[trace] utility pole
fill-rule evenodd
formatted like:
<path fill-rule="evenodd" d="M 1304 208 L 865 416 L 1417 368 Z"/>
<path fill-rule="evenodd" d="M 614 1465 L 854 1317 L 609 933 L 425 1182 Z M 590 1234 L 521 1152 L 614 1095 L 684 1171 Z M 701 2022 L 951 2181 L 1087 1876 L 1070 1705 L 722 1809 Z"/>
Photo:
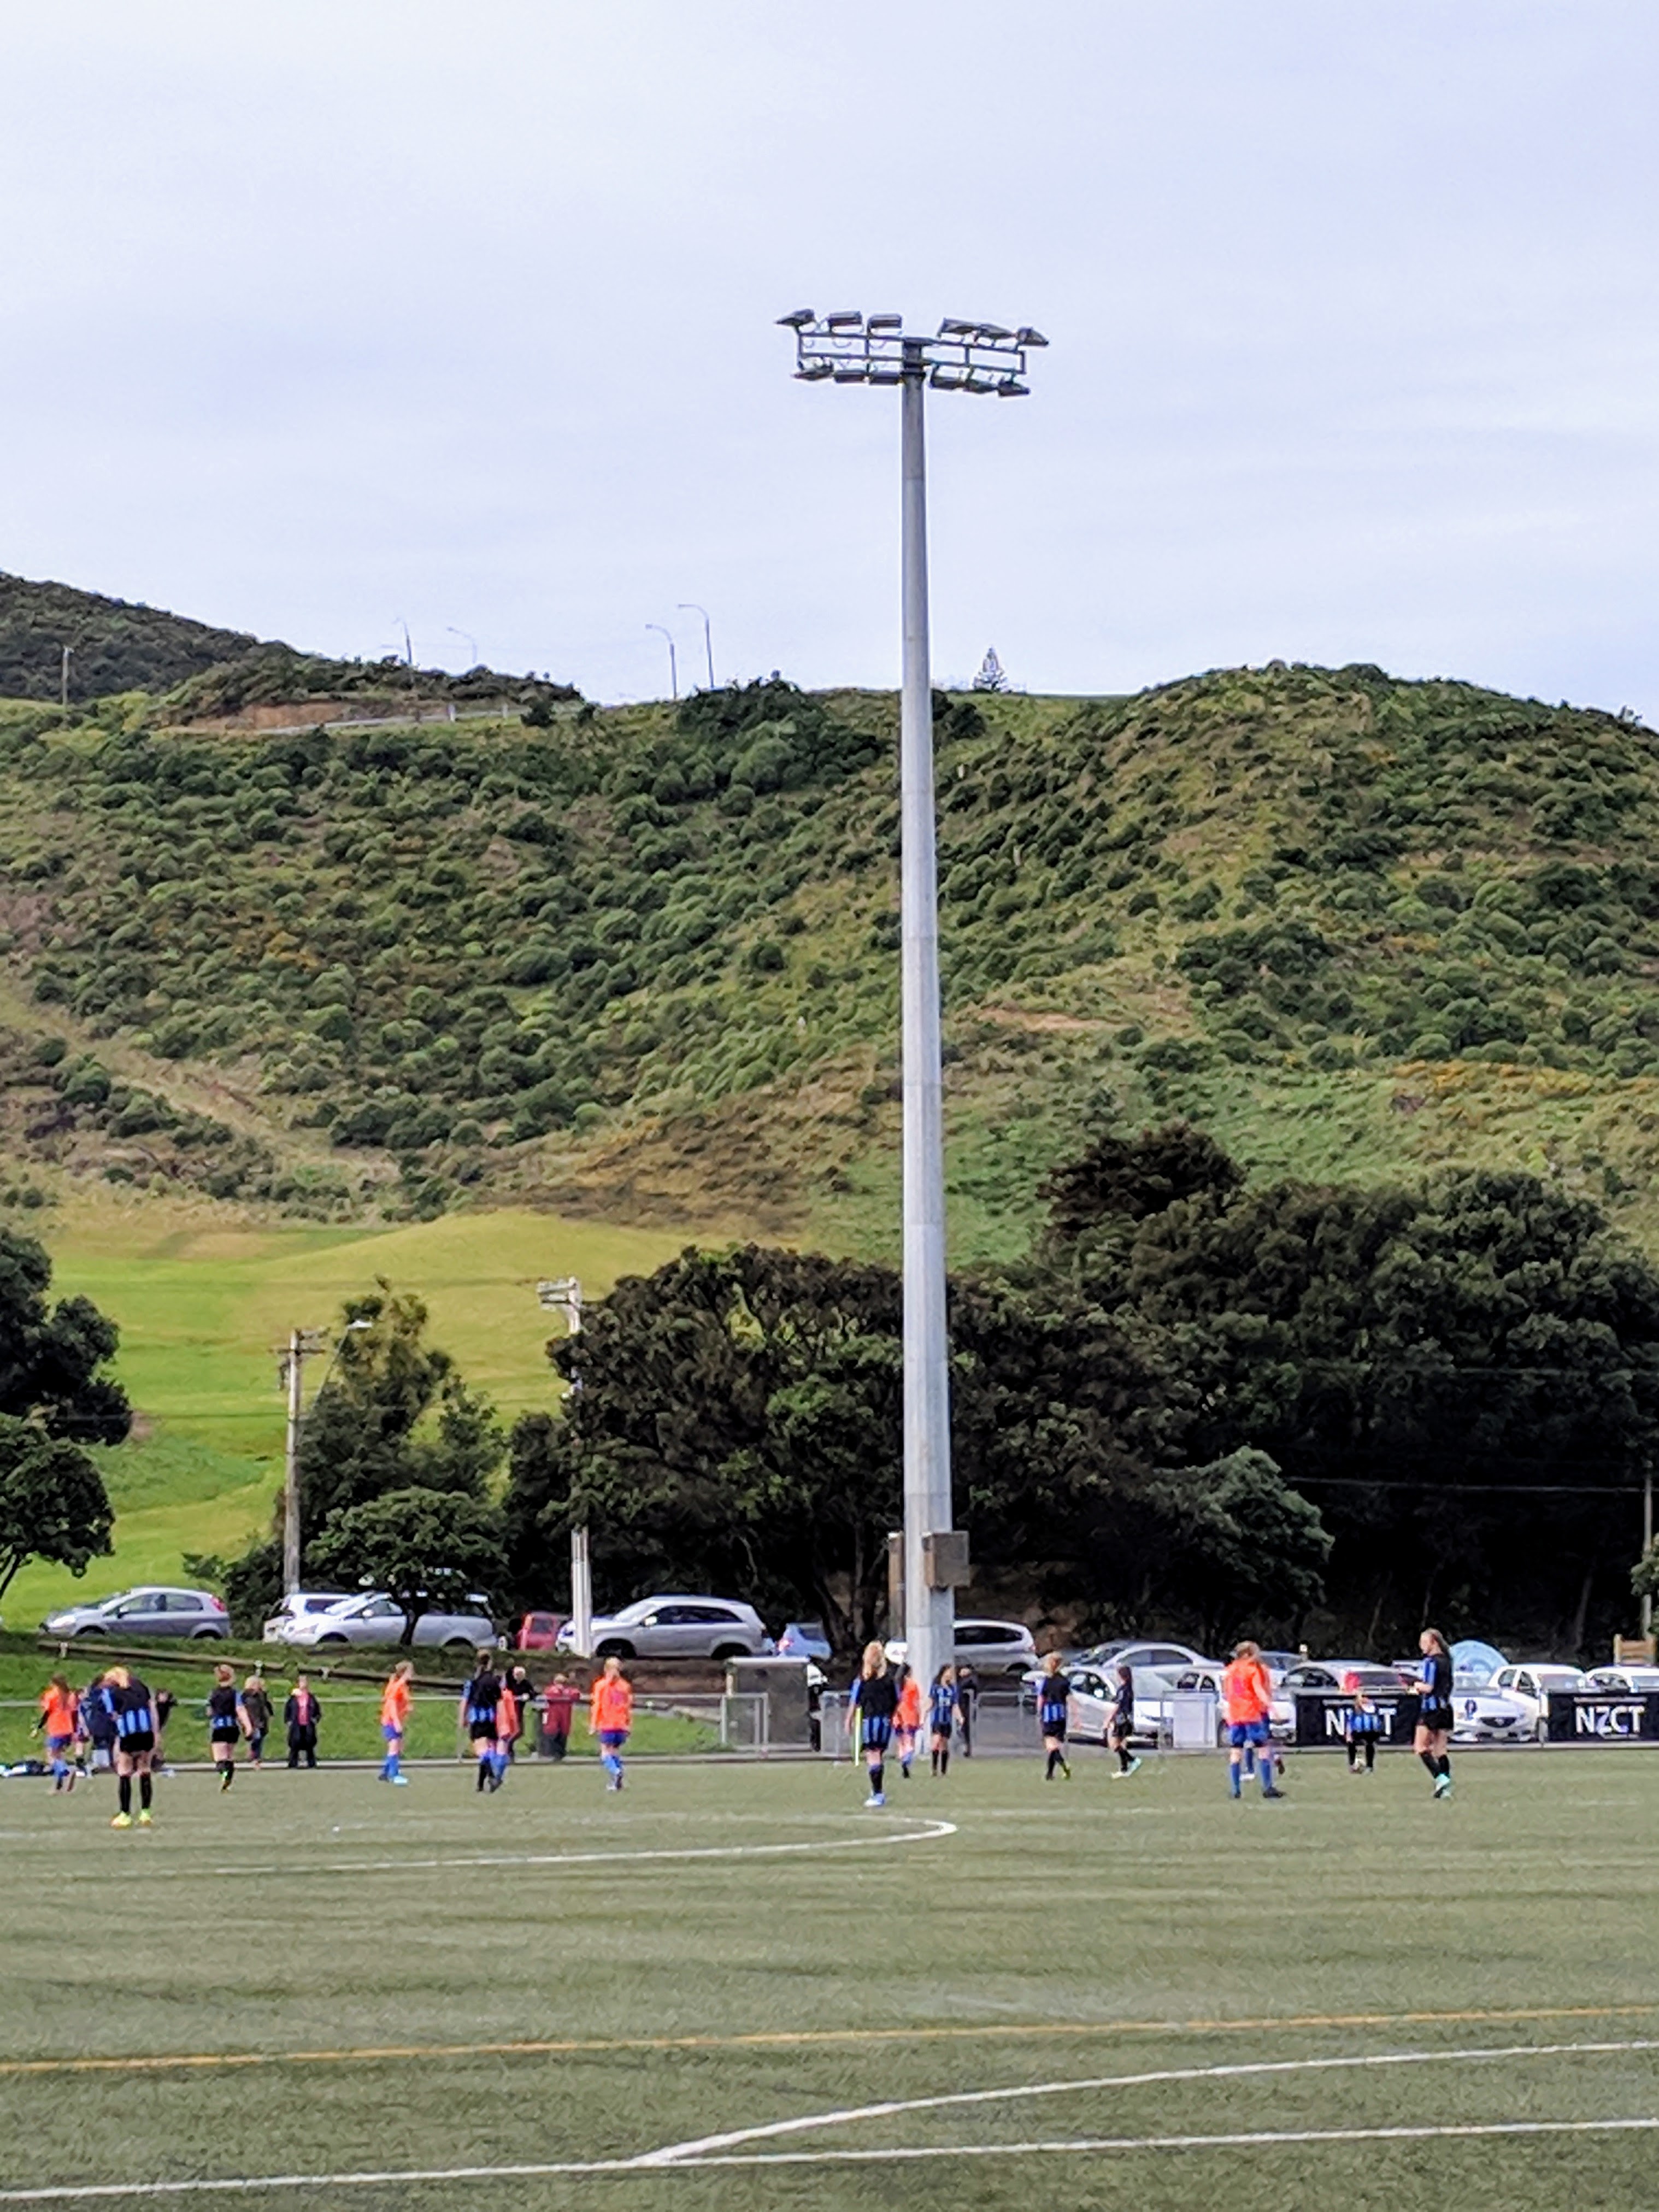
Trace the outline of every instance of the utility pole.
<path fill-rule="evenodd" d="M 303 1366 L 306 1359 L 320 1352 L 328 1342 L 326 1331 L 293 1328 L 286 1346 L 279 1349 L 279 1379 L 285 1389 L 287 1403 L 283 1504 L 283 1578 L 284 1594 L 293 1594 L 301 1588 L 302 1567 L 302 1528 L 298 1458 L 303 1414 Z M 335 1347 L 324 1374 L 324 1386 L 349 1335 L 372 1327 L 365 1318 L 348 1322 L 346 1330 Z"/>
<path fill-rule="evenodd" d="M 711 691 L 716 688 L 712 648 L 712 634 L 709 617 L 707 611 L 696 603 L 678 603 L 678 610 L 696 611 L 701 616 L 704 629 L 708 684 Z"/>
<path fill-rule="evenodd" d="M 672 634 L 665 626 L 648 622 L 645 627 L 663 635 L 666 642 L 671 668 L 671 690 L 673 702 L 678 702 L 678 681 L 677 651 Z"/>
<path fill-rule="evenodd" d="M 585 1523 L 570 1530 L 571 1625 L 573 1649 L 584 1658 L 591 1655 L 592 1606 L 589 1530 Z M 544 1309 L 561 1311 L 566 1319 L 568 1336 L 574 1338 L 581 1330 L 582 1294 L 580 1279 L 571 1276 L 539 1281 L 538 1286 L 538 1301 Z M 574 1377 L 570 1384 L 573 1390 L 580 1386 Z"/>
<path fill-rule="evenodd" d="M 69 708 L 69 694 L 70 665 L 74 654 L 73 647 L 66 645 L 62 647 L 60 670 L 60 708 L 66 717 Z"/>
<path fill-rule="evenodd" d="M 1653 1475 L 1650 1465 L 1644 1475 L 1643 1555 L 1644 1559 L 1651 1549 L 1654 1536 L 1653 1492 Z M 1643 1596 L 1640 1601 L 1640 1633 L 1644 1639 L 1653 1635 L 1653 1601 L 1650 1594 Z"/>
<path fill-rule="evenodd" d="M 900 387 L 902 677 L 901 702 L 901 991 L 902 1095 L 904 1628 L 909 1668 L 924 1687 L 954 1656 L 954 1589 L 969 1580 L 966 1535 L 952 1527 L 935 811 L 928 613 L 924 409 L 927 388 L 1010 398 L 1027 395 L 1026 350 L 1048 344 L 1039 331 L 947 319 L 933 337 L 906 335 L 902 316 L 846 311 L 821 317 L 805 308 L 780 319 L 795 336 L 799 380 Z"/>

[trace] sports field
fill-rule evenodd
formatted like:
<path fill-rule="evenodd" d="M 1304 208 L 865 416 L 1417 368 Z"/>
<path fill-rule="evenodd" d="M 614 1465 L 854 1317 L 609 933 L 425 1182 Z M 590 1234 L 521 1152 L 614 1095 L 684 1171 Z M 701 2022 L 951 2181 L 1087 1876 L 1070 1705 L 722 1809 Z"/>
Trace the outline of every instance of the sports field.
<path fill-rule="evenodd" d="M 1651 1814 L 1659 1765 L 1640 1753 L 1516 1753 L 1461 1758 L 1455 1799 L 1433 1804 L 1419 1767 L 1396 1754 L 1367 1783 L 1316 1755 L 1292 1760 L 1286 1802 L 1230 1802 L 1217 1761 L 1155 1759 L 1120 1784 L 1099 1754 L 1078 1753 L 1076 1780 L 1044 1784 L 1035 1759 L 985 1759 L 893 1786 L 886 1813 L 868 1813 L 847 1765 L 725 1768 L 635 1762 L 623 1795 L 606 1796 L 592 1767 L 518 1770 L 498 1796 L 480 1799 L 455 1767 L 422 1767 L 400 1792 L 360 1771 L 242 1777 L 228 1798 L 198 1773 L 159 1783 L 155 1829 L 112 1834 L 107 1780 L 56 1799 L 41 1783 L 0 1784 L 5 1852 L 0 2203 L 137 2202 L 488 2212 L 579 2205 L 605 2212 L 758 2212 L 781 2207 L 1091 2208 L 1576 2212 L 1647 2204 L 1659 2139 L 1659 1908 Z"/>

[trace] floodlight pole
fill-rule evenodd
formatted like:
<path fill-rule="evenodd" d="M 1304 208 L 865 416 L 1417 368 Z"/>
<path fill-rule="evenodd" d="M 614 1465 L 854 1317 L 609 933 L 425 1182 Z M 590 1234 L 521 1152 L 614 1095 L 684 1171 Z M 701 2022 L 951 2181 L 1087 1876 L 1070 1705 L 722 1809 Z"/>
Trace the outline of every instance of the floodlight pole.
<path fill-rule="evenodd" d="M 586 1522 L 570 1530 L 571 1633 L 574 1652 L 583 1657 L 591 1656 L 592 1606 L 589 1528 Z M 568 1335 L 573 1339 L 581 1332 L 583 1300 L 580 1279 L 571 1276 L 540 1281 L 538 1285 L 538 1300 L 544 1309 L 561 1311 L 565 1316 Z M 572 1389 L 579 1388 L 579 1379 L 572 1378 Z"/>
<path fill-rule="evenodd" d="M 302 1536 L 299 1452 L 303 1415 L 303 1367 L 305 1359 L 321 1352 L 327 1339 L 323 1330 L 292 1328 L 288 1344 L 279 1353 L 281 1376 L 287 1393 L 283 1533 L 283 1585 L 285 1595 L 292 1595 L 301 1587 Z M 349 1320 L 328 1362 L 318 1395 L 325 1388 L 349 1335 L 371 1328 L 368 1320 Z"/>
<path fill-rule="evenodd" d="M 926 365 L 920 342 L 905 342 L 902 387 L 902 660 L 900 730 L 902 1188 L 904 1626 L 908 1662 L 918 1682 L 927 1686 L 954 1651 L 954 1591 L 931 1587 L 928 1537 L 952 1528 L 939 974 L 937 916 L 936 840 L 927 578 L 925 431 Z"/>

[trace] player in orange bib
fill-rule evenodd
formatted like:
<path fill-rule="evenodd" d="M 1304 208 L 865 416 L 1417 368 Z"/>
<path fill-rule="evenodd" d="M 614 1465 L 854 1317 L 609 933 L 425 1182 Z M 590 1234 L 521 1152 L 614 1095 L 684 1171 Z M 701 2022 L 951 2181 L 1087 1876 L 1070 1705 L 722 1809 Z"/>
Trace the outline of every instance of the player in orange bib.
<path fill-rule="evenodd" d="M 400 1661 L 386 1684 L 380 1710 L 381 1732 L 386 1748 L 379 1779 L 407 1787 L 407 1778 L 401 1774 L 400 1759 L 412 1696 L 410 1683 L 414 1671 L 412 1661 Z"/>
<path fill-rule="evenodd" d="M 63 1674 L 54 1674 L 40 1699 L 40 1717 L 34 1728 L 44 1735 L 55 1792 L 72 1790 L 77 1771 L 71 1760 L 79 1715 L 79 1698 Z"/>
<path fill-rule="evenodd" d="M 1230 1791 L 1234 1799 L 1241 1796 L 1243 1764 L 1248 1751 L 1254 1751 L 1260 1768 L 1264 1798 L 1275 1799 L 1284 1795 L 1274 1784 L 1274 1759 L 1269 1724 L 1272 1699 L 1272 1681 L 1255 1642 L 1241 1641 L 1222 1677 L 1222 1703 L 1230 1735 Z"/>
<path fill-rule="evenodd" d="M 623 1787 L 623 1766 L 621 1753 L 631 1729 L 633 1695 L 631 1686 L 622 1674 L 620 1660 L 614 1656 L 606 1658 L 603 1670 L 593 1682 L 591 1693 L 591 1726 L 600 1744 L 602 1764 L 607 1774 L 606 1789 L 618 1790 Z"/>
<path fill-rule="evenodd" d="M 909 1778 L 921 1724 L 921 1699 L 920 1687 L 910 1668 L 907 1666 L 901 1670 L 901 1682 L 895 1718 L 895 1734 L 902 1776 Z"/>

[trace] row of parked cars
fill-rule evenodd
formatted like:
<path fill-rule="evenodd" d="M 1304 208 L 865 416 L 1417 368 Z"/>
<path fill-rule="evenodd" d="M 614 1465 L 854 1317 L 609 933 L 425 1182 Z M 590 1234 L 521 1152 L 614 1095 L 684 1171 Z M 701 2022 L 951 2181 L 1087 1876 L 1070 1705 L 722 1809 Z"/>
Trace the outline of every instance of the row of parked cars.
<path fill-rule="evenodd" d="M 1104 1741 L 1120 1667 L 1128 1665 L 1134 1682 L 1136 1734 L 1154 1741 L 1167 1729 L 1174 1698 L 1195 1695 L 1219 1698 L 1224 1663 L 1176 1643 L 1122 1639 L 1061 1655 L 1073 1691 L 1069 1734 L 1079 1740 Z M 1547 1733 L 1549 1696 L 1563 1691 L 1606 1691 L 1622 1695 L 1659 1693 L 1659 1667 L 1607 1667 L 1586 1672 L 1565 1663 L 1502 1663 L 1494 1670 L 1461 1668 L 1454 1674 L 1455 1741 L 1488 1741 L 1541 1740 Z M 1296 1730 L 1295 1699 L 1298 1695 L 1340 1693 L 1356 1682 L 1372 1698 L 1392 1698 L 1420 1686 L 1421 1664 L 1413 1659 L 1388 1663 L 1340 1658 L 1313 1660 L 1298 1652 L 1263 1651 L 1275 1691 L 1269 1723 L 1274 1736 L 1288 1739 Z M 1034 1704 L 1042 1669 L 1033 1668 L 1022 1677 L 1022 1694 Z"/>

